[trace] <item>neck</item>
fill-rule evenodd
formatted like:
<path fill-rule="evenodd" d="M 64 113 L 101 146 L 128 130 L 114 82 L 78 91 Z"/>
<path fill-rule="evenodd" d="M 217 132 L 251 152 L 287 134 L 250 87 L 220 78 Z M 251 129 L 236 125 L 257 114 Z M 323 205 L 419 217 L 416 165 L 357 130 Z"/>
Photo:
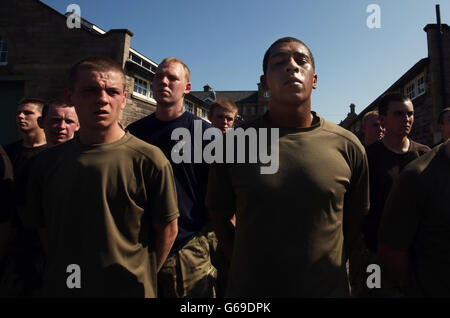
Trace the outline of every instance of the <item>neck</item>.
<path fill-rule="evenodd" d="M 25 133 L 22 133 L 23 143 L 23 145 L 27 148 L 32 148 L 41 146 L 47 143 L 46 142 L 44 131 L 42 129 L 38 129 L 38 130 L 29 131 Z"/>
<path fill-rule="evenodd" d="M 98 144 L 111 143 L 119 140 L 125 135 L 125 131 L 116 123 L 116 124 L 108 129 L 104 130 L 97 130 L 85 129 L 81 128 L 79 132 L 79 136 L 81 143 L 89 145 Z"/>
<path fill-rule="evenodd" d="M 382 141 L 387 148 L 394 152 L 399 153 L 404 153 L 408 151 L 410 143 L 409 139 L 405 136 L 398 136 L 389 134 L 385 134 L 385 135 Z"/>
<path fill-rule="evenodd" d="M 280 105 L 269 100 L 269 115 L 272 122 L 276 126 L 280 127 L 293 128 L 311 127 L 313 117 L 311 111 L 311 105 L 302 105 L 295 107 L 291 107 L 288 105 Z"/>
<path fill-rule="evenodd" d="M 182 101 L 174 105 L 162 105 L 158 102 L 155 114 L 156 118 L 162 121 L 170 121 L 175 119 L 181 116 L 185 111 L 183 104 L 183 100 L 180 100 Z"/>

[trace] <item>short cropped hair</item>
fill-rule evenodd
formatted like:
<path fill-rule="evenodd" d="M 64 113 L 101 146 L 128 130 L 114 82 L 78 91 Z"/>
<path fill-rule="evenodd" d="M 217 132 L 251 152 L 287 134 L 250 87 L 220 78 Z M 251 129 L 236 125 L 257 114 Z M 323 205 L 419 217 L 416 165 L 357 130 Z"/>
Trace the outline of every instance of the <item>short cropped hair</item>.
<path fill-rule="evenodd" d="M 313 70 L 315 70 L 315 63 L 313 55 L 309 48 L 305 43 L 298 39 L 293 37 L 284 37 L 277 40 L 269 47 L 265 53 L 263 60 L 263 74 L 266 74 L 268 63 L 270 56 L 270 52 L 273 47 L 281 43 L 297 42 L 304 46 L 307 50 L 312 62 Z"/>
<path fill-rule="evenodd" d="M 126 84 L 125 74 L 122 68 L 117 62 L 110 58 L 105 56 L 92 56 L 83 59 L 72 66 L 69 72 L 68 83 L 69 88 L 73 88 L 77 80 L 78 75 L 80 70 L 88 70 L 102 72 L 114 71 L 118 72 L 121 76 L 123 83 L 123 88 L 125 92 Z"/>
<path fill-rule="evenodd" d="M 159 65 L 159 66 L 174 63 L 178 63 L 182 65 L 184 69 L 185 73 L 185 78 L 187 82 L 190 82 L 190 71 L 186 64 L 182 61 L 181 60 L 174 57 L 167 57 L 169 58 L 165 58 Z"/>
<path fill-rule="evenodd" d="M 42 111 L 42 118 L 45 118 L 47 115 L 50 109 L 54 108 L 63 107 L 61 108 L 69 107 L 73 107 L 72 105 L 68 105 L 64 102 L 60 100 L 54 99 L 56 100 L 51 100 L 44 104 Z"/>
<path fill-rule="evenodd" d="M 409 97 L 407 97 L 400 93 L 396 92 L 392 93 L 388 93 L 382 96 L 379 102 L 378 106 L 378 110 L 380 115 L 387 115 L 388 107 L 391 102 L 400 102 L 402 103 L 411 101 Z"/>
<path fill-rule="evenodd" d="M 211 119 L 215 110 L 219 108 L 221 108 L 227 111 L 234 113 L 236 117 L 236 115 L 238 111 L 238 109 L 236 105 L 232 100 L 225 98 L 217 98 L 213 104 L 211 104 L 210 109 L 208 114 L 208 118 Z"/>
<path fill-rule="evenodd" d="M 443 109 L 440 113 L 438 117 L 438 124 L 444 124 L 444 121 L 443 123 L 445 113 L 449 112 L 450 111 L 450 107 L 447 107 Z"/>
<path fill-rule="evenodd" d="M 29 97 L 25 97 L 19 101 L 18 105 L 33 104 L 37 106 L 38 111 L 42 113 L 45 102 L 46 104 L 45 100 L 39 98 Z"/>
<path fill-rule="evenodd" d="M 377 110 L 373 110 L 368 112 L 363 116 L 362 121 L 362 126 L 364 127 L 366 123 L 369 118 L 369 117 L 374 116 L 378 117 L 379 114 Z"/>

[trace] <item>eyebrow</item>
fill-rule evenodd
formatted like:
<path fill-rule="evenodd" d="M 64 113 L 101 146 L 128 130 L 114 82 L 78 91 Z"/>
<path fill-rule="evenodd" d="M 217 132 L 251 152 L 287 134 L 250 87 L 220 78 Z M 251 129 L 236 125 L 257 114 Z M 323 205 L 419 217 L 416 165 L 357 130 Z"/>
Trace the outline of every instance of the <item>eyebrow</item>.
<path fill-rule="evenodd" d="M 308 54 L 307 54 L 300 52 L 283 51 L 279 51 L 271 55 L 269 59 L 273 58 L 274 57 L 285 55 L 300 55 L 302 57 L 306 57 L 310 62 L 311 60 L 311 59 Z"/>

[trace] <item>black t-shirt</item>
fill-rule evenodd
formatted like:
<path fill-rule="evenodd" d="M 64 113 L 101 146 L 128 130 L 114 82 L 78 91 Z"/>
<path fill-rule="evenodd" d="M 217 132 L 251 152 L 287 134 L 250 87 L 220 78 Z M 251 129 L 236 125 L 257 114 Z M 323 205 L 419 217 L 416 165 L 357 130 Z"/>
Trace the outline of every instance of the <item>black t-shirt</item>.
<path fill-rule="evenodd" d="M 405 166 L 410 162 L 416 159 L 431 149 L 427 146 L 410 140 L 410 145 L 408 151 L 402 154 L 395 153 L 388 149 L 381 140 L 380 140 L 366 147 L 369 166 L 370 186 L 370 209 L 364 220 L 364 234 L 367 247 L 374 252 L 377 250 L 378 238 L 378 230 L 385 202 L 393 184 Z"/>
<path fill-rule="evenodd" d="M 30 148 L 24 147 L 22 139 L 13 143 L 9 144 L 4 147 L 5 151 L 9 157 L 10 160 L 13 167 L 14 177 L 14 181 L 13 185 L 14 191 L 14 201 L 16 206 L 21 206 L 25 204 L 25 200 L 28 178 L 30 172 L 31 162 L 37 155 L 48 147 L 46 144 L 41 146 L 35 147 Z M 13 219 L 12 220 L 14 226 L 21 223 L 20 219 L 17 215 L 13 215 Z"/>
<path fill-rule="evenodd" d="M 127 128 L 133 135 L 147 142 L 160 148 L 171 163 L 173 169 L 177 192 L 178 206 L 180 214 L 178 221 L 178 234 L 171 251 L 176 251 L 180 249 L 205 226 L 209 218 L 204 204 L 208 174 L 208 166 L 202 159 L 200 163 L 194 163 L 194 147 L 198 147 L 203 152 L 204 147 L 208 141 L 202 141 L 203 132 L 208 128 L 212 127 L 209 123 L 194 115 L 186 110 L 181 116 L 171 121 L 161 121 L 157 119 L 154 113 L 129 125 Z M 174 163 L 172 156 L 172 151 L 186 151 L 181 149 L 184 143 L 180 141 L 171 139 L 172 133 L 176 128 L 185 128 L 189 131 L 191 138 L 191 163 Z M 195 127 L 195 120 L 199 121 Z"/>
<path fill-rule="evenodd" d="M 13 212 L 13 208 L 14 204 L 12 195 L 13 169 L 10 161 L 4 149 L 0 145 L 0 203 L 1 207 L 0 212 L 0 223 L 7 221 L 10 217 Z"/>

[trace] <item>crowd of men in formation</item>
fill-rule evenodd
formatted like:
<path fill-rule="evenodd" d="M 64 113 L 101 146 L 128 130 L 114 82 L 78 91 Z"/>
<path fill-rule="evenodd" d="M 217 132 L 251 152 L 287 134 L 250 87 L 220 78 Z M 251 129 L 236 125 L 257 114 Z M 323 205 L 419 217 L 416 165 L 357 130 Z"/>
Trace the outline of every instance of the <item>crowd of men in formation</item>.
<path fill-rule="evenodd" d="M 308 47 L 297 38 L 287 37 L 276 40 L 264 54 L 261 86 L 269 94 L 269 110 L 262 116 L 241 125 L 243 129 L 255 128 L 259 140 L 265 129 L 279 129 L 277 144 L 279 168 L 275 174 L 260 174 L 262 162 L 173 162 L 172 151 L 189 151 L 183 146 L 195 144 L 196 140 L 172 140 L 172 132 L 178 128 L 203 131 L 214 126 L 226 135 L 237 115 L 237 107 L 231 100 L 218 99 L 210 106 L 209 123 L 184 110 L 184 97 L 191 89 L 189 68 L 178 58 L 166 58 L 160 63 L 152 81 L 152 90 L 157 104 L 155 112 L 123 128 L 118 119 L 127 99 L 125 75 L 120 65 L 107 57 L 90 57 L 77 62 L 70 70 L 64 100 L 45 101 L 35 98 L 25 98 L 18 104 L 16 120 L 22 139 L 1 148 L 0 297 L 151 297 L 174 298 L 219 297 L 359 297 L 450 296 L 450 279 L 446 272 L 450 259 L 450 109 L 445 107 L 439 117 L 438 126 L 442 133 L 442 141 L 431 149 L 408 138 L 414 122 L 414 106 L 410 99 L 395 92 L 381 97 L 378 110 L 365 114 L 362 125 L 363 143 L 352 133 L 326 120 L 311 109 L 311 93 L 317 86 L 314 57 Z M 369 264 L 381 265 L 381 286 L 372 289 L 367 283 Z M 71 274 L 74 267 L 79 269 L 76 277 Z M 208 141 L 202 140 L 200 147 L 207 147 Z M 247 142 L 245 152 L 253 148 Z"/>

